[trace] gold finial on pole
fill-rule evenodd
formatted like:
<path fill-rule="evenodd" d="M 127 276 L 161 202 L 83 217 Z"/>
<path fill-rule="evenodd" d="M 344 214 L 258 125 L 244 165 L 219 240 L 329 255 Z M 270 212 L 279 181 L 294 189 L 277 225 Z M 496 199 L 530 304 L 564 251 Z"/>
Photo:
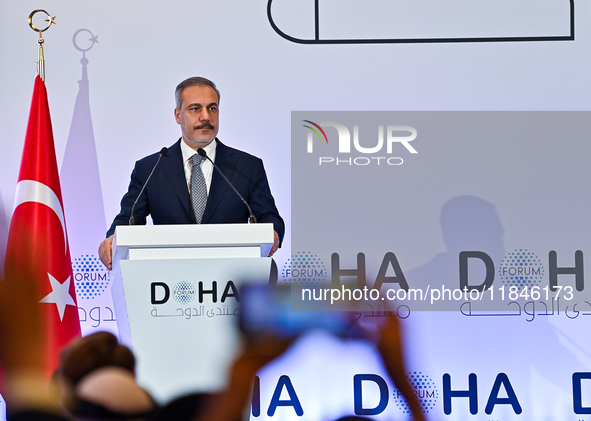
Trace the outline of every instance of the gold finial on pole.
<path fill-rule="evenodd" d="M 38 73 L 41 79 L 45 82 L 45 70 L 44 57 L 43 46 L 44 40 L 41 34 L 48 29 L 52 24 L 56 24 L 55 20 L 55 16 L 51 16 L 45 10 L 39 9 L 32 11 L 28 18 L 28 22 L 30 27 L 35 31 L 39 33 L 39 37 L 38 41 L 39 47 L 39 59 L 37 63 L 37 67 Z M 47 18 L 44 22 L 48 22 L 47 26 L 42 29 L 37 28 L 33 23 L 33 18 L 35 14 L 40 12 L 47 14 Z"/>

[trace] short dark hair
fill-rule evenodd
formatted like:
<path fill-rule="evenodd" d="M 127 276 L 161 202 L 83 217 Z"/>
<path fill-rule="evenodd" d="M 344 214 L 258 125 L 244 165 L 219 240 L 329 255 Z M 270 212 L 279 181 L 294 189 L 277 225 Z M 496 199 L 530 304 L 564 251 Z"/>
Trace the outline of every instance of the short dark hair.
<path fill-rule="evenodd" d="M 216 93 L 218 97 L 218 106 L 220 101 L 220 93 L 216 86 L 213 82 L 206 78 L 202 77 L 191 77 L 178 84 L 175 90 L 175 94 L 176 108 L 181 109 L 181 95 L 184 89 L 191 86 L 203 86 L 203 85 L 211 87 Z"/>
<path fill-rule="evenodd" d="M 85 376 L 96 369 L 108 366 L 113 366 L 122 368 L 134 373 L 135 371 L 135 358 L 130 349 L 125 346 L 120 344 L 116 336 L 109 332 L 103 331 L 98 331 L 86 336 L 76 339 L 70 343 L 61 351 L 60 360 L 59 372 L 72 386 L 76 386 Z"/>

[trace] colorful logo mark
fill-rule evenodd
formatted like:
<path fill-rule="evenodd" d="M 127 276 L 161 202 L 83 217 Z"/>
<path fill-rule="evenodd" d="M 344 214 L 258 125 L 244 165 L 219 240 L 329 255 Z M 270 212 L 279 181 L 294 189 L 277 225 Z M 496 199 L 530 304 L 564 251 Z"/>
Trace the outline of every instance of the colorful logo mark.
<path fill-rule="evenodd" d="M 308 120 L 301 120 L 312 125 L 318 129 L 323 135 L 326 142 L 328 145 L 328 140 L 326 134 L 320 125 Z M 321 142 L 323 144 L 323 140 L 318 131 L 312 127 L 308 125 L 304 125 L 302 126 L 310 129 L 317 135 Z"/>

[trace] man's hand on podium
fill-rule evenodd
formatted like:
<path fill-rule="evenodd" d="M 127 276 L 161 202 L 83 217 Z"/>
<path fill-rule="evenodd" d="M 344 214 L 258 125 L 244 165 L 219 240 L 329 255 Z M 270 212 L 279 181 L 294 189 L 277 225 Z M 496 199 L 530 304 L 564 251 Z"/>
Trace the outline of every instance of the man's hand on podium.
<path fill-rule="evenodd" d="M 273 256 L 279 247 L 279 236 L 277 232 L 275 230 L 274 233 L 274 243 L 269 253 L 269 257 Z"/>
<path fill-rule="evenodd" d="M 111 236 L 105 239 L 100 245 L 98 250 L 100 259 L 105 266 L 106 266 L 108 270 L 112 270 L 112 250 L 113 234 Z"/>

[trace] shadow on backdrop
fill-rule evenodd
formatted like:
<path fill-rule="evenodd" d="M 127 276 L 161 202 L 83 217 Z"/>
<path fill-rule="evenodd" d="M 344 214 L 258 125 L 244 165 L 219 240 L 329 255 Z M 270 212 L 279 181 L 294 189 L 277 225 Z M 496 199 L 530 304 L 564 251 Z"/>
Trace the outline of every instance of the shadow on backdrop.
<path fill-rule="evenodd" d="M 572 373 L 580 371 L 581 363 L 576 354 L 591 358 L 591 354 L 567 338 L 559 329 L 564 315 L 540 315 L 531 319 L 524 313 L 507 316 L 494 311 L 481 317 L 469 317 L 458 310 L 462 302 L 458 301 L 454 311 L 434 311 L 426 315 L 420 328 L 434 346 L 424 355 L 434 366 L 441 367 L 449 373 L 457 373 L 459 378 L 466 382 L 470 373 L 493 377 L 504 372 L 512 384 L 520 404 L 531 414 L 533 388 L 538 387 L 540 377 L 545 379 L 558 389 L 570 394 Z M 491 258 L 497 268 L 505 256 L 504 230 L 494 204 L 474 196 L 460 196 L 451 199 L 442 207 L 440 215 L 441 230 L 446 249 L 424 265 L 409 271 L 406 275 L 411 287 L 440 286 L 444 283 L 446 288 L 459 288 L 459 252 L 464 251 L 485 251 Z M 476 285 L 484 275 L 476 274 Z M 552 399 L 545 400 L 552 411 Z M 493 284 L 496 289 L 501 285 L 497 279 Z"/>

